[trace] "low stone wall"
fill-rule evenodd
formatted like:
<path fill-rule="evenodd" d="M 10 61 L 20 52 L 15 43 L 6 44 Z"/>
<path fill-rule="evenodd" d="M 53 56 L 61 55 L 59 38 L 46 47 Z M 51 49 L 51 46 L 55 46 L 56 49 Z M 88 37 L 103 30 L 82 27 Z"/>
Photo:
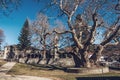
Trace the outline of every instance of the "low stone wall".
<path fill-rule="evenodd" d="M 37 63 L 39 59 L 37 58 L 30 58 L 27 63 L 29 64 L 33 63 L 31 64 L 36 64 Z"/>
<path fill-rule="evenodd" d="M 18 62 L 23 63 L 25 63 L 26 58 L 20 58 L 18 61 Z"/>
<path fill-rule="evenodd" d="M 62 58 L 52 64 L 57 65 L 64 67 L 71 67 L 75 66 L 74 60 L 71 58 Z"/>
<path fill-rule="evenodd" d="M 71 67 L 75 66 L 74 60 L 71 58 L 62 58 L 58 59 L 50 59 L 49 63 L 48 64 L 61 66 L 64 67 Z M 37 64 L 37 63 L 39 59 L 37 58 L 31 58 L 26 62 L 29 64 L 34 64 L 32 63 L 36 64 Z M 46 64 L 47 60 L 46 59 L 42 59 L 39 63 L 40 64 Z M 25 63 L 25 62 L 27 58 L 20 58 L 19 61 L 21 63 Z"/>
<path fill-rule="evenodd" d="M 82 73 L 85 74 L 83 73 L 88 74 L 97 74 L 108 73 L 109 72 L 109 68 L 107 67 L 101 67 L 97 68 L 69 68 L 65 71 L 71 73 L 80 73 L 80 74 Z"/>

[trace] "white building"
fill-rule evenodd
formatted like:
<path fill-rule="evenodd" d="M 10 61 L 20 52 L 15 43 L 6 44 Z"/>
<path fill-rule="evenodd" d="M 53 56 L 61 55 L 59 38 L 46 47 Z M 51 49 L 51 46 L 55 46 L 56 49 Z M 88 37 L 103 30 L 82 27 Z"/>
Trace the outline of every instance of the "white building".
<path fill-rule="evenodd" d="M 9 46 L 5 46 L 4 49 L 4 54 L 3 59 L 7 59 L 8 57 L 13 58 L 14 58 L 14 55 L 16 55 L 20 52 L 19 51 L 17 47 L 17 45 L 11 45 Z"/>

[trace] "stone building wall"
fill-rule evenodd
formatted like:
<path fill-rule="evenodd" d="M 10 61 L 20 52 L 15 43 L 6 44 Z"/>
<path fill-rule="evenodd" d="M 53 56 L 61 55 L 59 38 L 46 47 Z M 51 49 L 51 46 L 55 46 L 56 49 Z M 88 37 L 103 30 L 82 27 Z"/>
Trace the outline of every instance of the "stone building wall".
<path fill-rule="evenodd" d="M 14 59 L 15 55 L 19 54 L 18 53 L 18 51 L 16 45 L 12 45 L 14 46 L 5 46 L 4 48 L 4 52 L 3 59 Z"/>
<path fill-rule="evenodd" d="M 53 50 L 52 52 L 47 51 L 47 54 L 46 52 L 45 57 L 42 50 L 40 51 L 41 50 L 37 50 L 29 49 L 31 50 L 26 50 L 26 51 L 25 55 L 24 52 L 23 51 L 19 51 L 16 45 L 12 45 L 10 46 L 6 46 L 4 49 L 4 59 L 9 60 L 14 60 L 22 63 L 33 64 L 34 63 L 35 64 L 47 64 L 45 63 L 53 65 L 66 66 L 74 66 L 74 62 L 72 61 L 74 61 L 71 56 L 65 53 L 59 54 L 58 53 L 54 54 Z M 57 59 L 56 57 L 57 54 Z M 24 56 L 22 55 L 24 54 Z M 39 63 L 38 62 L 39 60 Z"/>

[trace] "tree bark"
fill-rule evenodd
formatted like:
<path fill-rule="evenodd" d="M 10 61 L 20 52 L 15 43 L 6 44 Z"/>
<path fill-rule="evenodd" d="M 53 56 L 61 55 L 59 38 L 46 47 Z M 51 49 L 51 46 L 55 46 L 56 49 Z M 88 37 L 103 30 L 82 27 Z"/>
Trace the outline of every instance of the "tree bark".
<path fill-rule="evenodd" d="M 79 56 L 75 54 L 77 53 L 74 53 L 70 52 L 69 55 L 70 53 L 73 57 L 74 63 L 75 63 L 75 67 L 79 68 L 79 67 L 83 66 L 82 61 L 80 57 L 77 57 Z"/>
<path fill-rule="evenodd" d="M 97 65 L 97 60 L 98 62 L 101 56 L 101 54 L 104 48 L 104 46 L 100 45 L 98 46 L 97 47 L 94 52 L 93 54 L 90 58 L 90 60 L 93 60 L 95 65 L 96 63 Z"/>

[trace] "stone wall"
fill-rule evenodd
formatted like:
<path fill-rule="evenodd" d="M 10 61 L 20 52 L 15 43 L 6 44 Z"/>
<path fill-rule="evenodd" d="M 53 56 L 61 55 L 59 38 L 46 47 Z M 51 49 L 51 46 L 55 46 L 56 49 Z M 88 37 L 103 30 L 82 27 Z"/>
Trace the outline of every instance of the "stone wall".
<path fill-rule="evenodd" d="M 75 66 L 74 60 L 71 58 L 64 58 L 54 59 L 52 58 L 50 59 L 48 64 L 52 65 L 56 65 L 64 67 L 71 67 Z M 40 58 L 28 58 L 30 59 L 26 62 L 29 64 L 37 64 L 37 63 L 39 59 Z M 43 59 L 38 63 L 41 64 L 46 64 L 47 59 Z M 25 63 L 25 62 L 27 58 L 20 58 L 19 61 L 21 63 Z"/>
<path fill-rule="evenodd" d="M 71 67 L 75 66 L 74 60 L 71 58 L 62 58 L 58 59 L 55 63 L 54 61 L 53 65 L 57 65 L 65 67 Z"/>
<path fill-rule="evenodd" d="M 91 74 L 97 74 L 108 73 L 109 72 L 109 68 L 107 67 L 100 67 L 96 68 L 69 68 L 65 71 L 67 72 L 74 73 L 72 72 L 76 73 L 80 73 Z"/>

